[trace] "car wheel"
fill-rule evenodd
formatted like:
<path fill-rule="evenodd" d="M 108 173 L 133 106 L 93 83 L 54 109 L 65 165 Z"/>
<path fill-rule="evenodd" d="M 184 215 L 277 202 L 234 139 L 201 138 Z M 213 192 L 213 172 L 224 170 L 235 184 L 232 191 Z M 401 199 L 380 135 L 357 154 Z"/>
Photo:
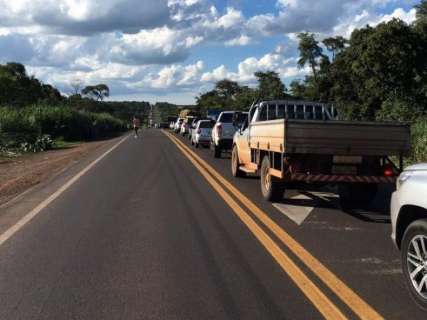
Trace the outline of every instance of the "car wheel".
<path fill-rule="evenodd" d="M 282 200 L 285 190 L 285 186 L 283 182 L 276 177 L 270 175 L 269 170 L 271 167 L 269 157 L 265 156 L 262 162 L 261 169 L 261 191 L 263 196 L 266 200 L 271 202 L 278 201 Z"/>
<path fill-rule="evenodd" d="M 195 145 L 196 148 L 199 148 L 199 143 L 196 142 Z"/>
<path fill-rule="evenodd" d="M 191 140 L 191 144 L 193 147 L 194 143 L 193 139 L 191 139 Z"/>
<path fill-rule="evenodd" d="M 235 177 L 245 177 L 246 175 L 246 173 L 240 170 L 239 167 L 240 164 L 239 163 L 238 153 L 237 146 L 233 146 L 232 153 L 232 158 L 231 162 L 232 168 L 232 175 Z"/>
<path fill-rule="evenodd" d="M 409 225 L 404 234 L 402 241 L 401 249 L 402 267 L 407 286 L 416 303 L 425 310 L 427 310 L 427 219 L 422 219 L 416 221 Z"/>

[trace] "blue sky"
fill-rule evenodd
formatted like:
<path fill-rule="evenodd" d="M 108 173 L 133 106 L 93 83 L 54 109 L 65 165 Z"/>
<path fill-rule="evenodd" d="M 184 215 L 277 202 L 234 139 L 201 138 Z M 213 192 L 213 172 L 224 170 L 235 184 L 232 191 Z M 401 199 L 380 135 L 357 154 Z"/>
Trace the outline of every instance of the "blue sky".
<path fill-rule="evenodd" d="M 314 32 L 319 40 L 329 36 L 338 35 L 349 36 L 354 29 L 398 18 L 410 23 L 415 19 L 414 5 L 419 1 L 411 0 L 290 0 L 112 0 L 0 0 L 0 62 L 17 61 L 25 64 L 29 72 L 47 83 L 55 85 L 65 94 L 69 94 L 75 84 L 82 86 L 99 83 L 107 83 L 111 89 L 111 100 L 131 100 L 166 101 L 183 104 L 193 103 L 196 95 L 211 89 L 215 82 L 223 78 L 228 78 L 250 86 L 255 84 L 253 73 L 258 70 L 276 70 L 286 84 L 295 79 L 301 79 L 310 71 L 296 67 L 296 61 L 298 56 L 296 34 L 303 31 Z"/>

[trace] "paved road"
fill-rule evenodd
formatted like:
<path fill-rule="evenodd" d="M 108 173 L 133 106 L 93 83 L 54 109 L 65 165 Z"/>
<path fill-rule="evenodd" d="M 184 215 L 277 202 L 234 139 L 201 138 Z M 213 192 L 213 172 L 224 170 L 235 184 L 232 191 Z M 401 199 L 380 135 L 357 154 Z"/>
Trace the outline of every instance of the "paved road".
<path fill-rule="evenodd" d="M 127 139 L 92 168 L 18 231 L 0 246 L 0 319 L 289 319 L 319 319 L 338 314 L 351 318 L 376 315 L 389 319 L 425 319 L 426 314 L 417 309 L 404 288 L 398 254 L 389 240 L 389 217 L 380 210 L 342 212 L 336 205 L 336 199 L 328 193 L 304 192 L 306 200 L 282 203 L 286 207 L 292 205 L 314 208 L 300 226 L 285 214 L 260 198 L 258 180 L 254 178 L 235 180 L 229 174 L 229 159 L 213 160 L 208 150 L 193 150 L 201 159 L 191 158 L 160 130 L 146 130 L 142 139 Z M 226 189 L 217 176 L 206 174 L 203 163 L 210 165 L 217 174 L 229 181 L 263 213 L 296 242 L 290 245 L 284 242 L 256 216 L 256 209 L 247 209 L 240 197 Z M 324 269 L 312 269 L 304 258 L 316 257 Z M 308 252 L 295 251 L 299 244 Z M 334 286 L 330 285 L 334 279 L 343 280 Z M 0 227 L 4 218 L 0 213 Z"/>

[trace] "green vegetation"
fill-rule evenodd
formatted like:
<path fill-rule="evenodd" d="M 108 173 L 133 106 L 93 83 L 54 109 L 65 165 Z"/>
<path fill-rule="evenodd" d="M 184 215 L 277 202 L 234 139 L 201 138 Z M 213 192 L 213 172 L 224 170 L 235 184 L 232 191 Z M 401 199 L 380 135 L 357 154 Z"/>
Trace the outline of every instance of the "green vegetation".
<path fill-rule="evenodd" d="M 0 66 L 0 154 L 5 154 L 9 152 L 37 152 L 56 147 L 56 141 L 87 141 L 110 137 L 126 130 L 133 115 L 137 115 L 143 119 L 149 106 L 148 102 L 103 102 L 104 98 L 109 96 L 110 90 L 104 83 L 80 89 L 80 84 L 73 84 L 74 94 L 69 97 L 63 97 L 56 88 L 42 83 L 37 79 L 27 74 L 24 65 L 17 63 L 8 63 Z"/>
<path fill-rule="evenodd" d="M 0 145 L 3 150 L 13 150 L 27 152 L 31 152 L 41 151 L 52 148 L 54 144 L 53 140 L 58 139 L 64 141 L 86 141 L 109 137 L 127 129 L 127 123 L 107 113 L 94 113 L 76 110 L 64 107 L 58 107 L 42 105 L 36 105 L 19 109 L 8 107 L 4 107 L 0 108 Z"/>

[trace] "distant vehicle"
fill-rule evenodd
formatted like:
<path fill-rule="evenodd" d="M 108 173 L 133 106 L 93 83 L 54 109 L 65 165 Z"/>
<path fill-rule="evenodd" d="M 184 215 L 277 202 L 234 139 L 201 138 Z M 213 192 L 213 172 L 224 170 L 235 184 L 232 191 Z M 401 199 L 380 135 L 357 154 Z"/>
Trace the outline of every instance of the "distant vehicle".
<path fill-rule="evenodd" d="M 231 149 L 233 142 L 233 137 L 237 129 L 238 125 L 246 120 L 248 114 L 239 112 L 239 117 L 238 121 L 233 123 L 233 119 L 235 118 L 236 111 L 225 111 L 221 112 L 212 130 L 211 139 L 211 149 L 213 150 L 213 154 L 215 158 L 220 158 L 223 151 Z"/>
<path fill-rule="evenodd" d="M 178 118 L 176 122 L 174 124 L 174 129 L 173 129 L 175 133 L 179 133 L 181 129 L 181 126 L 184 120 L 183 118 Z"/>
<path fill-rule="evenodd" d="M 158 124 L 158 128 L 162 129 L 166 129 L 169 128 L 169 124 L 166 122 L 162 122 Z"/>
<path fill-rule="evenodd" d="M 191 139 L 193 130 L 196 126 L 199 120 L 203 120 L 199 117 L 194 117 L 191 122 L 188 128 L 188 137 L 191 142 Z"/>
<path fill-rule="evenodd" d="M 299 101 L 265 101 L 255 104 L 250 111 L 250 121 L 246 121 L 234 136 L 232 156 L 232 172 L 234 176 L 241 176 L 247 173 L 260 173 L 262 195 L 269 201 L 280 201 L 283 197 L 285 189 L 291 182 L 310 184 L 333 184 L 338 186 L 341 204 L 344 207 L 370 202 L 375 197 L 379 183 L 394 183 L 400 170 L 389 160 L 388 156 L 396 156 L 401 158 L 410 152 L 410 130 L 408 124 L 394 123 L 350 121 L 338 121 L 335 107 L 319 103 Z"/>
<path fill-rule="evenodd" d="M 397 246 L 401 251 L 402 266 L 405 279 L 410 292 L 417 304 L 427 311 L 427 163 L 424 163 L 411 166 L 404 170 L 397 180 L 396 186 L 397 190 L 393 193 L 391 204 L 392 234 L 392 238 Z"/>
<path fill-rule="evenodd" d="M 191 144 L 198 148 L 200 144 L 201 145 L 206 147 L 210 147 L 209 146 L 211 139 L 211 132 L 215 122 L 209 119 L 207 120 L 199 120 L 196 124 L 195 128 L 193 128 L 191 138 Z"/>
<path fill-rule="evenodd" d="M 187 116 L 184 120 L 181 126 L 180 132 L 182 136 L 184 136 L 188 134 L 189 132 L 190 125 L 195 117 L 193 116 Z"/>

